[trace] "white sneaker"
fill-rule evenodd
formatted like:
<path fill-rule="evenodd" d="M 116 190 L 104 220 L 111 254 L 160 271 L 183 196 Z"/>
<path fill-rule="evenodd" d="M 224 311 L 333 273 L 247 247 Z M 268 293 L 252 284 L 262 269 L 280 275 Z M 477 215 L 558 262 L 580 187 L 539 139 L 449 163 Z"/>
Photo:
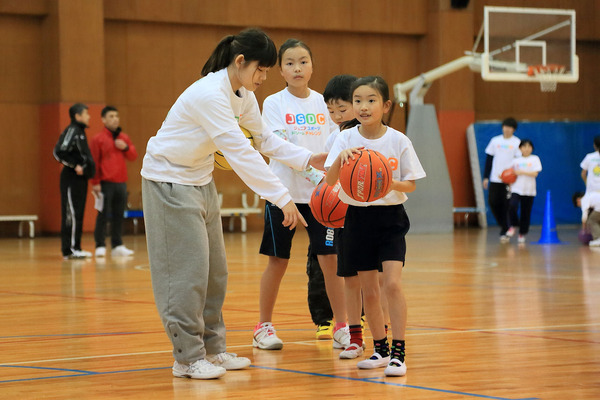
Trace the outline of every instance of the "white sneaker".
<path fill-rule="evenodd" d="M 342 359 L 353 359 L 357 358 L 363 354 L 363 348 L 355 343 L 351 343 L 346 349 L 339 354 L 339 358 Z"/>
<path fill-rule="evenodd" d="M 111 250 L 111 256 L 120 257 L 125 257 L 130 256 L 134 254 L 134 251 L 131 250 L 127 248 L 123 245 L 119 245 Z"/>
<path fill-rule="evenodd" d="M 189 365 L 181 364 L 175 361 L 172 370 L 173 375 L 176 377 L 186 377 L 194 379 L 214 379 L 224 375 L 226 373 L 226 369 L 220 366 L 216 366 L 205 360 L 198 360 Z"/>
<path fill-rule="evenodd" d="M 500 238 L 500 242 L 503 243 L 509 243 L 510 241 L 510 237 L 506 235 L 501 235 Z"/>
<path fill-rule="evenodd" d="M 228 370 L 237 370 L 242 369 L 248 367 L 251 363 L 250 359 L 243 357 L 239 357 L 234 353 L 230 353 L 224 352 L 214 355 L 207 355 L 206 360 L 216 366 L 222 367 Z"/>
<path fill-rule="evenodd" d="M 595 240 L 590 241 L 588 245 L 591 247 L 599 247 L 600 245 L 600 238 Z"/>
<path fill-rule="evenodd" d="M 84 256 L 86 255 L 79 254 L 79 252 L 72 252 L 71 254 L 64 256 L 63 255 L 63 260 L 79 260 L 87 258 Z"/>
<path fill-rule="evenodd" d="M 375 352 L 370 358 L 361 361 L 357 363 L 357 367 L 361 369 L 370 369 L 379 368 L 387 366 L 390 362 L 390 356 L 383 357 L 378 353 Z"/>
<path fill-rule="evenodd" d="M 518 239 L 518 243 L 526 243 L 526 236 L 522 235 L 519 235 Z"/>
<path fill-rule="evenodd" d="M 406 375 L 406 364 L 395 358 L 393 358 L 385 369 L 383 373 L 387 376 L 402 376 Z"/>
<path fill-rule="evenodd" d="M 92 257 L 92 253 L 88 251 L 80 250 L 73 250 L 73 254 L 76 255 L 77 258 L 88 258 Z"/>
<path fill-rule="evenodd" d="M 95 257 L 105 257 L 106 253 L 106 247 L 97 247 L 95 251 Z"/>
<path fill-rule="evenodd" d="M 505 235 L 509 237 L 513 237 L 515 233 L 515 229 L 514 227 L 510 227 L 507 231 Z"/>
<path fill-rule="evenodd" d="M 253 338 L 253 347 L 256 347 L 260 349 L 271 350 L 280 350 L 283 346 L 283 342 L 277 337 L 275 329 L 271 322 L 265 322 L 261 324 L 259 323 L 255 328 Z"/>
<path fill-rule="evenodd" d="M 350 336 L 348 324 L 342 328 L 339 329 L 333 333 L 333 348 L 338 349 L 344 349 L 350 345 Z"/>

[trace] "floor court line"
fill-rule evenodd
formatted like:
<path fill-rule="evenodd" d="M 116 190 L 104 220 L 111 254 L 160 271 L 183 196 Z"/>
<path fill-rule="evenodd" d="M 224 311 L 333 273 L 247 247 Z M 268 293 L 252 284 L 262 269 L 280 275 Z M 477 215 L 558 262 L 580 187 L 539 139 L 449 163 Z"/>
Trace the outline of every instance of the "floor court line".
<path fill-rule="evenodd" d="M 407 336 L 420 336 L 431 335 L 454 334 L 483 333 L 503 333 L 513 331 L 521 331 L 538 330 L 572 327 L 599 326 L 600 323 L 595 323 L 591 324 L 579 324 L 557 325 L 526 327 L 505 328 L 485 329 L 466 329 L 466 330 L 454 328 L 434 327 L 416 327 L 411 329 L 439 329 L 435 332 L 407 333 Z M 85 356 L 54 359 L 36 360 L 7 363 L 0 364 L 0 366 L 18 365 L 50 362 L 71 361 L 99 358 L 124 357 L 130 356 L 154 354 L 168 353 L 172 350 L 159 350 L 159 351 L 124 353 L 104 355 Z M 293 344 L 300 345 L 314 345 L 315 340 L 309 340 L 305 341 L 301 341 L 285 342 L 289 345 Z M 250 347 L 253 345 L 250 344 L 246 345 L 230 345 L 227 349 L 244 348 Z M 529 337 L 547 339 L 561 339 L 559 338 L 553 338 L 530 336 L 525 337 Z M 563 340 L 574 341 L 570 339 Z"/>
<path fill-rule="evenodd" d="M 495 400 L 535 400 L 538 398 L 518 398 L 518 399 L 502 397 L 491 396 L 473 393 L 464 392 L 435 388 L 391 382 L 379 380 L 373 380 L 373 378 L 354 378 L 328 374 L 324 374 L 286 369 L 251 365 L 252 368 L 264 369 L 268 370 L 293 373 L 314 376 L 362 382 L 379 384 L 423 390 L 439 392 L 443 393 L 474 397 Z"/>
<path fill-rule="evenodd" d="M 423 326 L 423 328 L 430 329 L 438 329 L 442 331 L 438 332 L 434 332 L 412 333 L 411 336 L 417 336 L 441 334 L 455 334 L 466 333 L 489 332 L 525 331 L 532 331 L 530 330 L 544 331 L 548 329 L 563 328 L 588 327 L 600 326 L 600 323 L 593 323 L 589 324 L 576 324 L 556 325 L 525 327 L 503 328 L 479 329 L 469 329 L 451 328 L 432 326 Z M 420 326 L 412 326 L 418 328 Z"/>
<path fill-rule="evenodd" d="M 434 273 L 436 274 L 441 273 L 454 275 L 458 274 L 463 275 L 488 275 L 490 267 L 471 270 L 458 270 L 438 268 L 430 268 L 424 267 L 420 269 L 415 268 L 414 272 L 425 274 Z M 549 277 L 544 274 L 531 274 L 525 275 L 517 273 L 501 272 L 494 271 L 494 277 L 505 277 L 509 278 L 517 276 L 521 279 L 546 279 Z M 553 274 L 551 279 L 568 280 L 580 280 L 581 278 L 576 276 L 560 274 Z M 600 279 L 594 278 L 589 278 L 589 282 L 600 282 Z M 495 268 L 499 266 L 497 263 L 488 264 Z M 457 261 L 450 261 L 446 264 L 455 264 Z M 465 262 L 461 260 L 460 263 L 462 264 Z"/>
<path fill-rule="evenodd" d="M 95 374 L 95 372 L 83 370 L 70 369 L 62 368 L 42 367 L 32 366 L 28 366 L 14 365 L 8 366 L 4 365 L 0 365 L 0 367 L 7 368 L 14 368 L 33 369 L 48 370 L 66 372 L 72 372 L 84 374 Z"/>
<path fill-rule="evenodd" d="M 160 367 L 129 370 L 108 371 L 104 372 L 82 371 L 82 373 L 67 375 L 54 376 L 31 378 L 18 379 L 6 380 L 0 380 L 0 384 L 5 383 L 23 382 L 40 380 L 57 379 L 68 378 L 73 377 L 94 376 L 112 374 L 122 373 L 139 372 L 157 370 L 167 369 L 171 369 L 173 367 Z M 56 368 L 47 368 L 47 369 L 59 371 L 72 371 L 72 370 Z M 35 367 L 20 367 L 23 368 L 37 368 Z M 4 367 L 2 364 L 0 367 Z"/>
<path fill-rule="evenodd" d="M 417 336 L 430 335 L 453 334 L 484 333 L 502 332 L 519 330 L 520 331 L 537 330 L 573 327 L 599 326 L 600 323 L 595 323 L 591 324 L 577 324 L 557 325 L 526 327 L 503 328 L 489 329 L 477 329 L 463 330 L 454 328 L 434 327 L 422 327 L 426 329 L 437 329 L 440 331 L 434 332 L 408 333 L 407 336 Z M 172 350 L 159 350 L 157 351 L 122 353 L 103 355 L 98 355 L 75 357 L 52 359 L 36 360 L 24 361 L 9 363 L 2 363 L 0 366 L 21 365 L 51 362 L 72 361 L 100 358 L 122 357 L 155 354 L 170 353 Z M 300 341 L 286 342 L 287 345 L 314 345 L 316 340 L 309 340 L 305 341 Z M 227 349 L 235 349 L 252 347 L 251 343 L 246 345 L 230 345 Z M 413 329 L 418 329 L 421 327 L 417 327 Z"/>
<path fill-rule="evenodd" d="M 144 304 L 153 305 L 156 303 L 154 301 L 134 300 L 118 299 L 108 298 L 95 297 L 79 296 L 73 296 L 61 294 L 48 293 L 40 292 L 22 292 L 4 291 L 0 291 L 0 294 L 16 295 L 21 296 L 49 297 L 60 298 L 73 299 L 86 301 L 90 301 L 113 302 L 121 303 Z"/>
<path fill-rule="evenodd" d="M 469 284 L 451 283 L 439 281 L 436 282 L 431 280 L 427 281 L 423 280 L 414 280 L 409 283 L 414 285 L 435 286 L 469 288 L 480 289 L 507 290 L 522 292 L 531 291 L 537 293 L 567 294 L 580 294 L 584 292 L 584 290 L 565 290 L 557 289 L 539 288 L 527 286 L 511 286 L 488 284 Z"/>
<path fill-rule="evenodd" d="M 384 381 L 379 378 L 355 378 L 329 374 L 325 374 L 295 370 L 261 366 L 251 365 L 252 368 L 306 375 L 334 379 L 339 379 L 360 382 L 379 384 L 413 389 L 430 391 L 494 400 L 535 400 L 538 398 L 518 398 L 518 399 L 485 395 L 480 394 L 456 391 L 415 385 L 411 385 Z M 4 380 L 0 380 L 0 384 L 5 383 L 9 383 L 30 381 L 76 377 L 90 376 L 149 371 L 167 369 L 172 367 L 161 367 L 125 370 L 121 370 L 100 372 L 55 368 L 16 366 L 10 366 L 5 364 L 0 367 L 11 368 L 21 368 L 40 369 L 57 371 L 80 372 L 76 374 L 44 377 Z"/>

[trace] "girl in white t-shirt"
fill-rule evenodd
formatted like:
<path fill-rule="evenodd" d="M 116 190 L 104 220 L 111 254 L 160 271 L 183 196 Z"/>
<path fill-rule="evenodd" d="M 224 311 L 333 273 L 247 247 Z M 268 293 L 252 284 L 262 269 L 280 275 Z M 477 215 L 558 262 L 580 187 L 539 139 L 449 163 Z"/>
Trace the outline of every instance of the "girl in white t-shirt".
<path fill-rule="evenodd" d="M 596 136 L 593 142 L 594 148 L 594 152 L 587 154 L 579 165 L 582 169 L 581 176 L 586 186 L 586 194 L 593 192 L 600 191 L 600 136 Z"/>
<path fill-rule="evenodd" d="M 542 169 L 541 161 L 538 156 L 532 154 L 534 147 L 530 139 L 522 139 L 519 146 L 522 156 L 515 159 L 512 163 L 512 167 L 517 175 L 517 179 L 511 186 L 511 196 L 509 204 L 509 211 L 510 227 L 506 233 L 508 237 L 514 236 L 516 230 L 515 227 L 519 227 L 519 232 L 518 243 L 525 243 L 527 234 L 529 230 L 531 213 L 534 199 L 536 195 L 536 177 Z M 520 206 L 520 218 L 518 214 Z"/>
<path fill-rule="evenodd" d="M 237 35 L 230 35 L 221 40 L 202 69 L 202 78 L 187 88 L 174 103 L 156 135 L 149 139 L 141 173 L 144 213 L 149 257 L 155 301 L 166 332 L 173 344 L 173 376 L 200 379 L 218 378 L 227 370 L 248 367 L 250 359 L 226 352 L 225 327 L 222 315 L 222 308 L 227 286 L 227 267 L 218 197 L 212 175 L 215 151 L 220 150 L 234 170 L 250 188 L 282 209 L 282 225 L 293 229 L 298 222 L 306 224 L 291 198 L 289 191 L 270 170 L 261 155 L 252 146 L 240 129 L 240 124 L 251 132 L 258 150 L 267 156 L 276 158 L 297 169 L 304 170 L 309 163 L 322 164 L 326 155 L 313 156 L 310 151 L 285 141 L 264 128 L 254 92 L 264 81 L 268 70 L 276 63 L 277 55 L 274 43 L 263 31 L 248 28 Z"/>
<path fill-rule="evenodd" d="M 382 117 L 391 109 L 388 86 L 382 78 L 374 76 L 357 79 L 353 86 L 352 97 L 355 118 L 352 128 L 342 131 L 336 138 L 325 164 L 329 168 L 326 178 L 328 185 L 334 185 L 339 177 L 340 168 L 361 148 L 376 150 L 388 158 L 393 171 L 393 179 L 389 193 L 385 197 L 369 203 L 357 202 L 341 190 L 340 199 L 349 204 L 345 220 L 343 245 L 344 260 L 348 268 L 353 268 L 357 271 L 363 293 L 364 308 L 374 340 L 374 354 L 368 359 L 360 361 L 357 366 L 364 369 L 385 367 L 385 376 L 402 376 L 406 374 L 405 353 L 405 337 L 407 308 L 402 286 L 402 277 L 406 248 L 405 236 L 409 229 L 409 220 L 402 204 L 408 199 L 405 193 L 414 191 L 416 187 L 415 180 L 424 178 L 425 174 L 410 140 L 403 134 L 382 123 Z M 381 305 L 378 265 L 382 263 L 383 296 L 387 298 L 393 338 L 390 352 Z"/>
<path fill-rule="evenodd" d="M 288 39 L 280 48 L 278 58 L 281 73 L 287 84 L 286 88 L 266 98 L 263 105 L 263 118 L 268 128 L 290 142 L 314 152 L 324 151 L 327 139 L 332 131 L 337 130 L 337 125 L 331 121 L 327 107 L 322 95 L 310 89 L 308 85 L 313 71 L 312 64 L 312 55 L 308 46 L 297 39 Z M 313 216 L 308 205 L 312 193 L 315 187 L 325 176 L 321 171 L 306 171 L 300 174 L 278 161 L 271 160 L 270 169 L 290 191 L 291 197 L 308 224 L 306 231 L 309 236 L 311 251 L 316 254 L 323 273 L 327 293 L 336 324 L 333 330 L 333 348 L 345 348 L 349 343 L 349 332 L 346 322 L 346 310 L 344 297 L 343 278 L 336 275 L 337 265 L 334 230 L 321 225 Z M 253 346 L 260 349 L 271 350 L 282 349 L 283 343 L 277 336 L 272 323 L 273 312 L 280 284 L 288 265 L 294 230 L 282 229 L 280 222 L 282 217 L 281 212 L 267 200 L 265 208 L 265 224 L 260 253 L 268 256 L 267 266 L 262 276 L 260 288 L 260 319 L 254 330 L 253 339 Z"/>

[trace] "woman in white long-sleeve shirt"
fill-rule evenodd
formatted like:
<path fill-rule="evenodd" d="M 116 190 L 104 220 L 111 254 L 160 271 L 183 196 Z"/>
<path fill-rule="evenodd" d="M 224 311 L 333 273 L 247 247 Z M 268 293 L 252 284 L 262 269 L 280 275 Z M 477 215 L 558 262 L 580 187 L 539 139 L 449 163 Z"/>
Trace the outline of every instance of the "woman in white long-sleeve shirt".
<path fill-rule="evenodd" d="M 293 229 L 298 222 L 306 224 L 286 189 L 246 138 L 239 126 L 244 126 L 253 134 L 256 147 L 262 153 L 301 171 L 310 164 L 322 167 L 324 155 L 313 156 L 311 152 L 287 142 L 264 129 L 254 91 L 262 84 L 269 69 L 276 63 L 277 53 L 272 40 L 261 30 L 249 29 L 235 35 L 230 35 L 221 40 L 202 69 L 202 78 L 187 88 L 174 103 L 157 134 L 149 140 L 141 172 L 146 232 L 155 301 L 166 332 L 172 342 L 174 359 L 173 376 L 206 379 L 219 377 L 229 369 L 241 369 L 251 364 L 249 359 L 226 352 L 225 327 L 221 312 L 227 285 L 227 268 L 218 197 L 212 175 L 215 151 L 220 150 L 234 170 L 250 188 L 282 209 L 285 216 L 283 225 Z"/>

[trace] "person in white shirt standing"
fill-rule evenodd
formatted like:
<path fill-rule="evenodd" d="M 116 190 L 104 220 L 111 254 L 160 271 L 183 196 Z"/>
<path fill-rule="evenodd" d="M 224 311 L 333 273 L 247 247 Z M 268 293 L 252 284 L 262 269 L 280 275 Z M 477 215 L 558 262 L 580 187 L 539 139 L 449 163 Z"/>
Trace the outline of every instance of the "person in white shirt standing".
<path fill-rule="evenodd" d="M 523 139 L 519 146 L 522 156 L 514 160 L 512 166 L 518 179 L 511 186 L 511 196 L 509 206 L 509 213 L 510 227 L 506 234 L 509 238 L 515 235 L 515 227 L 519 227 L 519 232 L 518 243 L 525 243 L 527 234 L 529 230 L 532 206 L 536 193 L 536 177 L 542 169 L 541 161 L 538 156 L 532 154 L 534 147 L 530 139 Z M 520 205 L 520 218 L 518 213 Z"/>
<path fill-rule="evenodd" d="M 289 142 L 296 144 L 314 152 L 324 151 L 331 132 L 337 130 L 337 126 L 331 119 L 323 96 L 307 87 L 313 72 L 312 55 L 308 46 L 297 39 L 288 39 L 280 48 L 278 58 L 281 73 L 287 84 L 286 88 L 268 97 L 263 104 L 263 119 L 268 127 Z M 301 175 L 279 161 L 271 160 L 270 169 L 283 183 L 289 190 L 294 202 L 308 223 L 307 230 L 309 237 L 311 250 L 317 255 L 324 277 L 326 290 L 336 323 L 333 332 L 333 347 L 344 349 L 349 343 L 350 337 L 347 325 L 343 278 L 336 275 L 337 263 L 334 230 L 321 225 L 313 216 L 308 205 L 313 190 L 324 177 L 323 172 L 305 171 Z M 268 263 L 261 280 L 260 297 L 260 318 L 253 335 L 253 346 L 265 350 L 280 350 L 284 343 L 277 336 L 272 323 L 273 312 L 280 284 L 288 266 L 292 241 L 295 231 L 282 229 L 280 222 L 283 217 L 280 210 L 271 202 L 267 202 L 265 210 L 265 224 L 260 253 L 268 256 Z"/>
<path fill-rule="evenodd" d="M 587 154 L 579 165 L 582 169 L 581 174 L 582 179 L 586 185 L 585 193 L 581 199 L 582 213 L 582 222 L 591 230 L 590 226 L 595 225 L 600 223 L 600 204 L 595 208 L 595 212 L 589 212 L 594 209 L 593 203 L 597 203 L 600 196 L 600 136 L 595 136 L 593 142 L 594 148 L 594 152 Z M 591 246 L 600 246 L 600 228 L 597 228 L 596 236 L 591 232 L 594 239 L 588 244 Z M 590 220 L 593 213 L 594 217 Z"/>
<path fill-rule="evenodd" d="M 594 192 L 600 192 L 600 136 L 596 136 L 593 143 L 594 147 L 594 152 L 587 154 L 579 165 L 582 169 L 581 174 L 582 179 L 586 185 L 586 188 L 584 196 L 585 197 Z"/>
<path fill-rule="evenodd" d="M 141 171 L 144 214 L 149 258 L 155 302 L 166 332 L 172 342 L 174 361 L 172 372 L 175 377 L 187 377 L 195 379 L 208 379 L 220 377 L 228 370 L 246 368 L 250 363 L 250 359 L 226 352 L 225 327 L 222 314 L 228 275 L 218 196 L 212 175 L 215 151 L 220 150 L 233 169 L 251 189 L 282 209 L 283 216 L 282 225 L 294 229 L 298 222 L 307 225 L 296 207 L 288 190 L 271 171 L 260 154 L 253 147 L 239 127 L 244 127 L 252 133 L 255 144 L 260 152 L 299 170 L 305 170 L 309 164 L 322 168 L 326 154 L 313 155 L 310 151 L 282 140 L 264 127 L 254 92 L 265 81 L 268 70 L 277 62 L 276 46 L 265 33 L 257 29 L 247 29 L 236 35 L 230 35 L 222 39 L 202 69 L 202 77 L 183 92 L 172 106 L 157 134 L 149 140 Z"/>
<path fill-rule="evenodd" d="M 517 128 L 517 121 L 513 118 L 506 118 L 502 123 L 502 130 L 503 134 L 493 137 L 490 141 L 485 150 L 487 157 L 484 171 L 483 188 L 489 190 L 488 200 L 490 208 L 497 222 L 501 229 L 500 234 L 500 242 L 507 242 L 511 239 L 506 235 L 508 228 L 508 205 L 509 207 L 508 185 L 502 182 L 501 175 L 503 171 L 511 166 L 514 159 L 522 155 L 519 149 L 520 139 L 513 134 Z"/>
<path fill-rule="evenodd" d="M 402 283 L 402 277 L 406 253 L 406 236 L 411 225 L 403 204 L 408 199 L 406 194 L 416 190 L 416 181 L 426 176 L 421 164 L 409 138 L 402 133 L 384 124 L 382 120 L 392 107 L 387 83 L 379 76 L 370 76 L 358 79 L 352 86 L 352 96 L 355 119 L 342 126 L 342 131 L 336 138 L 325 164 L 328 169 L 326 180 L 329 185 L 334 185 L 338 179 L 342 164 L 347 163 L 361 147 L 377 151 L 388 159 L 393 172 L 393 179 L 388 193 L 382 198 L 368 203 L 355 200 L 341 189 L 338 197 L 349 206 L 346 214 L 342 241 L 344 268 L 348 271 L 353 270 L 357 273 L 363 294 L 364 307 L 373 339 L 374 351 L 373 356 L 357 363 L 359 369 L 371 369 L 385 367 L 384 374 L 388 376 L 404 376 L 407 370 L 405 359 L 406 342 L 407 305 Z M 389 346 L 382 307 L 381 297 L 385 297 L 389 308 L 389 316 L 392 328 L 392 342 Z"/>

